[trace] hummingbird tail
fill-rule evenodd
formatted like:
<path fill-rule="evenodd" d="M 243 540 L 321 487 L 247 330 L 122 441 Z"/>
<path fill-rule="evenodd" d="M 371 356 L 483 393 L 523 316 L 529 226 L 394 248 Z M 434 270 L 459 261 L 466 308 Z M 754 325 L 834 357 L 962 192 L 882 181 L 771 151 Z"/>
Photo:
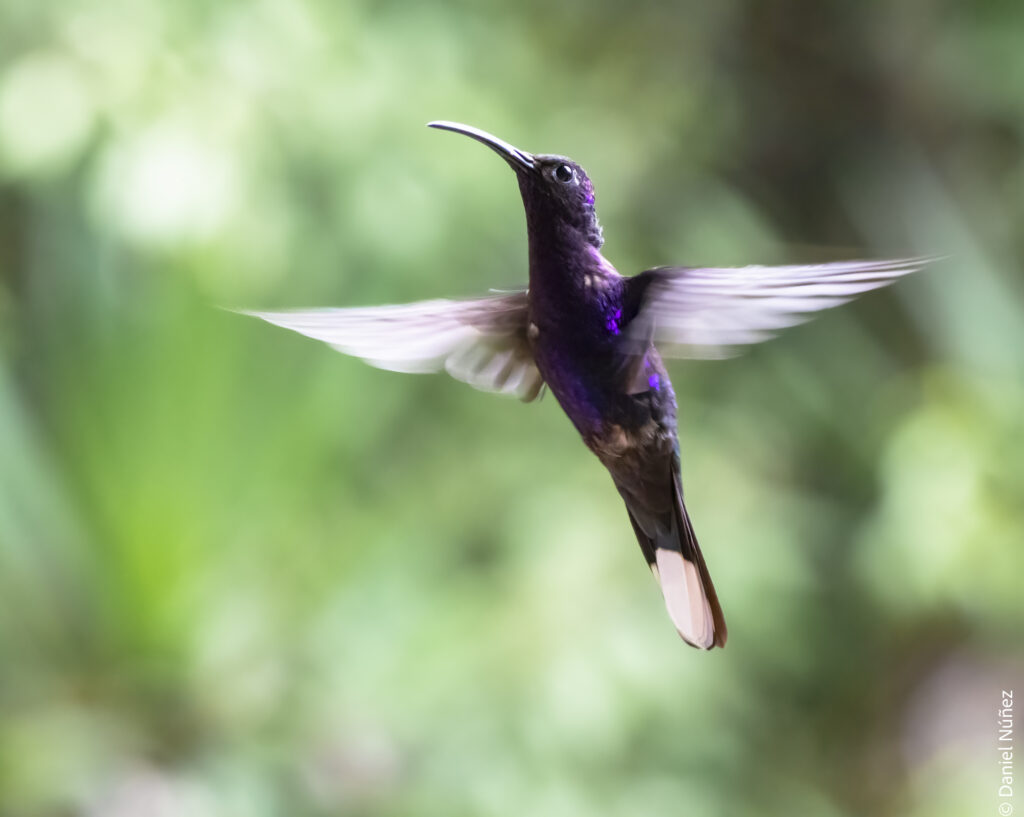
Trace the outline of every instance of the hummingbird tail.
<path fill-rule="evenodd" d="M 680 477 L 673 469 L 671 488 L 674 496 L 672 519 L 670 527 L 657 526 L 653 538 L 647 534 L 627 502 L 627 510 L 641 548 L 662 589 L 668 613 L 681 637 L 690 645 L 702 649 L 725 646 L 727 629 L 717 595 L 694 532 L 692 524 L 683 501 Z"/>

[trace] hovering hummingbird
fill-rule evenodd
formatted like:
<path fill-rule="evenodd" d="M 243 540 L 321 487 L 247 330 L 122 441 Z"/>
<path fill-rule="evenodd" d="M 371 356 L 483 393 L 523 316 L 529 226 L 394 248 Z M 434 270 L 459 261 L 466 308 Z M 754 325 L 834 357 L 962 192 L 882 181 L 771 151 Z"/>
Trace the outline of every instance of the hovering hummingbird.
<path fill-rule="evenodd" d="M 624 278 L 600 252 L 603 242 L 591 180 L 578 164 L 565 156 L 531 154 L 475 127 L 437 120 L 428 126 L 466 135 L 492 148 L 515 172 L 525 208 L 529 248 L 529 286 L 520 290 L 468 300 L 431 300 L 412 304 L 359 308 L 247 313 L 326 343 L 383 369 L 410 372 L 445 371 L 479 389 L 516 395 L 530 402 L 548 387 L 590 449 L 607 469 L 623 501 L 641 549 L 662 590 L 669 615 L 682 639 L 701 649 L 724 646 L 728 634 L 722 610 L 683 499 L 674 392 L 661 356 L 694 358 L 723 357 L 740 346 L 769 339 L 777 329 L 804 322 L 813 311 L 832 307 L 920 268 L 927 259 L 837 262 L 808 266 L 721 268 L 658 267 Z"/>

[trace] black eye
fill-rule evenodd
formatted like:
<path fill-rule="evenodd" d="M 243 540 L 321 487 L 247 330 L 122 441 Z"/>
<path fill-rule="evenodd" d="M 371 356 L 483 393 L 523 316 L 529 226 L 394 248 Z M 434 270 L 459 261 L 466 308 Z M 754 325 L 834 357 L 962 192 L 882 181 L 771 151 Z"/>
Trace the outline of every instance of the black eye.
<path fill-rule="evenodd" d="M 567 183 L 573 180 L 575 175 L 572 167 L 566 164 L 561 164 L 556 167 L 553 174 L 556 179 L 561 182 Z"/>

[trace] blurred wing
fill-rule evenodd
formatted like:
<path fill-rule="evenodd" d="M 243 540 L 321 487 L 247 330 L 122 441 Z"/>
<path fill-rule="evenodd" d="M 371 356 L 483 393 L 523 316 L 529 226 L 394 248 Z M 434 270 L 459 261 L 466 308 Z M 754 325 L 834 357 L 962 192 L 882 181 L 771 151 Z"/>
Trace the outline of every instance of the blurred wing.
<path fill-rule="evenodd" d="M 646 271 L 635 278 L 642 294 L 637 315 L 630 323 L 627 334 L 630 339 L 645 346 L 653 339 L 666 356 L 696 358 L 726 357 L 739 352 L 734 347 L 757 343 L 773 337 L 780 329 L 808 321 L 814 312 L 844 303 L 860 293 L 888 285 L 898 278 L 919 269 L 934 259 L 927 257 L 872 262 L 857 261 L 801 266 L 722 268 L 659 268 Z"/>
<path fill-rule="evenodd" d="M 375 367 L 396 371 L 421 373 L 445 370 L 455 377 L 479 389 L 515 395 L 526 401 L 534 399 L 544 385 L 527 342 L 527 297 L 524 291 L 473 300 L 434 300 L 401 305 L 343 309 L 319 309 L 278 312 L 251 312 L 245 313 L 326 343 L 339 351 L 362 358 Z"/>

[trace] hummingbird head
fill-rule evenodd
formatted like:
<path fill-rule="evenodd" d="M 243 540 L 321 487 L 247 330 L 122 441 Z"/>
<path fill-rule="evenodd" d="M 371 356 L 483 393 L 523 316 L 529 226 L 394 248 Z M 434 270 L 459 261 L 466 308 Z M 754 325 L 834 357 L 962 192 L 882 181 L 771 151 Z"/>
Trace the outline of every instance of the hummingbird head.
<path fill-rule="evenodd" d="M 588 176 L 581 166 L 567 157 L 556 155 L 530 154 L 486 132 L 471 126 L 445 121 L 428 122 L 429 127 L 461 133 L 485 144 L 505 159 L 517 176 L 531 233 L 553 229 L 557 232 L 575 234 L 592 246 L 599 249 L 603 243 L 603 234 L 596 215 L 594 188 Z"/>

